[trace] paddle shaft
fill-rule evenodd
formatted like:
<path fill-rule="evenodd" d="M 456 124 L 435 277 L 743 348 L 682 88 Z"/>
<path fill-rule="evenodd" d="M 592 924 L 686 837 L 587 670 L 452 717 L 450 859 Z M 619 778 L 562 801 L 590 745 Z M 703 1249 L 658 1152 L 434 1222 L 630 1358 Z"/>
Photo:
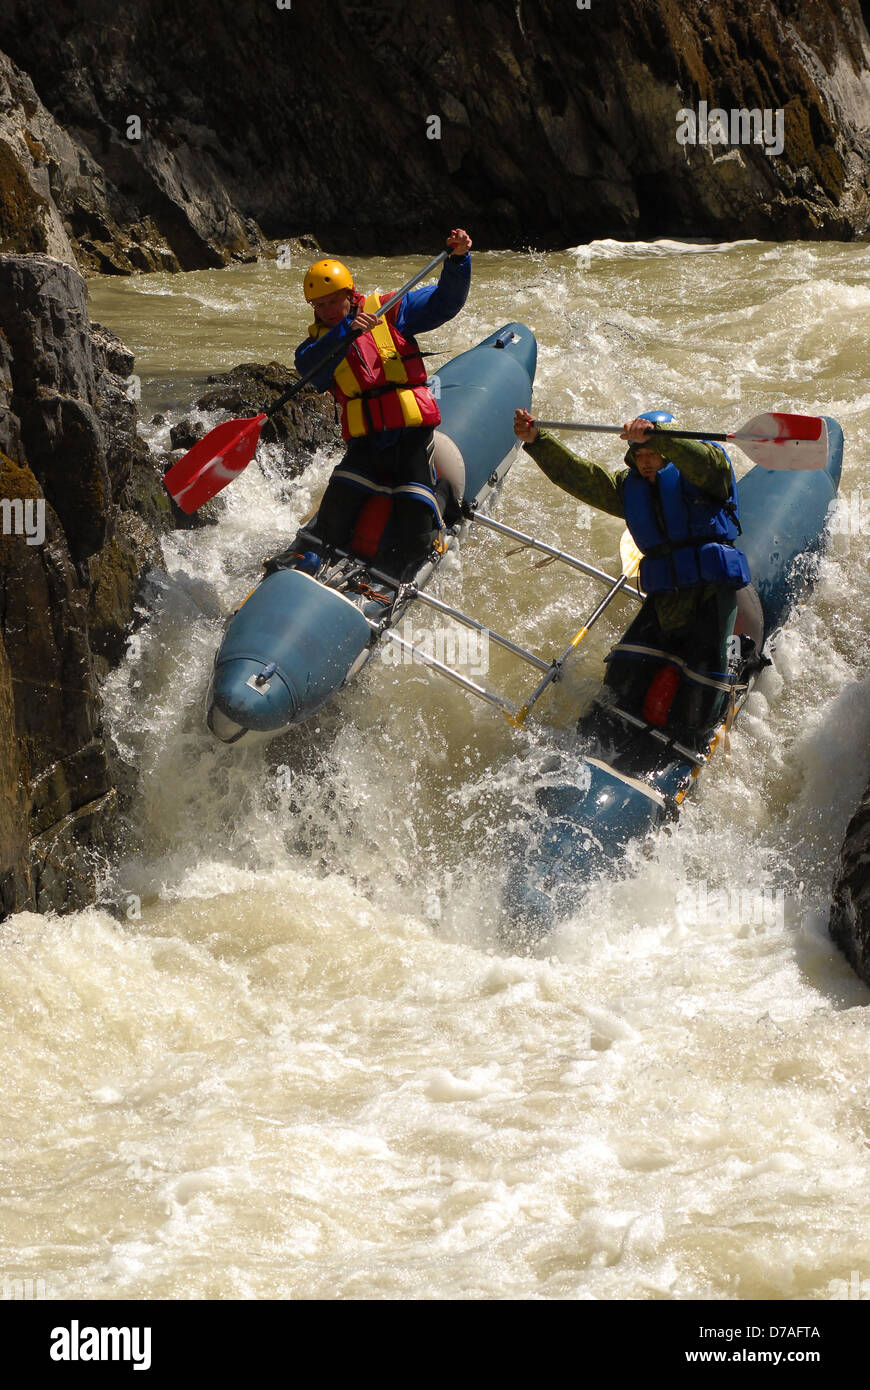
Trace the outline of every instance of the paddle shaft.
<path fill-rule="evenodd" d="M 315 368 L 305 374 L 274 402 L 261 413 L 269 418 L 279 410 L 328 366 L 341 360 L 347 353 L 351 344 L 362 334 L 358 331 L 353 331 L 334 352 L 322 359 Z M 449 252 L 445 250 L 431 260 L 376 310 L 375 317 L 380 318 L 386 314 L 420 281 L 446 260 Z"/>
<path fill-rule="evenodd" d="M 731 432 L 692 431 L 681 429 L 651 430 L 643 444 L 661 454 L 660 441 L 672 438 L 720 443 L 733 443 L 756 464 L 768 470 L 820 470 L 828 467 L 829 443 L 826 418 L 778 412 L 768 412 L 757 415 Z M 558 430 L 583 431 L 618 434 L 625 439 L 625 427 L 601 425 L 582 422 L 545 421 L 533 420 L 532 425 Z"/>
<path fill-rule="evenodd" d="M 610 426 L 572 422 L 547 421 L 534 419 L 532 423 L 536 428 L 621 434 L 625 426 Z M 725 442 L 738 438 L 755 438 L 755 436 L 747 436 L 676 429 L 660 432 L 652 431 L 647 438 L 656 439 L 667 436 L 672 437 L 703 440 L 715 442 Z"/>
<path fill-rule="evenodd" d="M 550 684 L 561 676 L 564 663 L 573 650 L 577 647 L 591 628 L 598 620 L 611 602 L 627 583 L 630 576 L 624 572 L 615 582 L 565 650 L 551 665 L 550 669 L 517 714 L 515 722 L 518 727 L 524 724 L 532 708 Z"/>

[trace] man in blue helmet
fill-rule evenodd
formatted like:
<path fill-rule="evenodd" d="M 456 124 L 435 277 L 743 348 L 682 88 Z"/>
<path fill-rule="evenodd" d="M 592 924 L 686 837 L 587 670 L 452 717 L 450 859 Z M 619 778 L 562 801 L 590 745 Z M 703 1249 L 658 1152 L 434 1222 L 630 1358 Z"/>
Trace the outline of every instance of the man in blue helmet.
<path fill-rule="evenodd" d="M 705 441 L 671 438 L 664 445 L 662 437 L 675 422 L 667 411 L 649 410 L 626 424 L 620 437 L 628 442 L 624 468 L 612 474 L 590 460 L 576 456 L 555 437 L 536 427 L 529 411 L 516 410 L 514 428 L 529 454 L 551 481 L 588 504 L 623 519 L 643 556 L 638 582 L 648 598 L 620 644 L 609 654 L 607 684 L 650 723 L 663 726 L 675 722 L 697 729 L 709 727 L 721 713 L 729 688 L 727 649 L 737 610 L 736 591 L 750 582 L 747 559 L 733 543 L 739 534 L 736 483 L 730 459 L 722 447 Z M 677 673 L 662 683 L 663 673 Z"/>

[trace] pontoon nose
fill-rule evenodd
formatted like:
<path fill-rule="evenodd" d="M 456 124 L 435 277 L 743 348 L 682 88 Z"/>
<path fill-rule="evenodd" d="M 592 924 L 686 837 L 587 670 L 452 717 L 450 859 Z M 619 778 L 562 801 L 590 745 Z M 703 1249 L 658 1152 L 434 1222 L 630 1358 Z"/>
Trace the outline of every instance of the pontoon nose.
<path fill-rule="evenodd" d="M 362 612 L 343 595 L 320 584 L 301 571 L 289 570 L 275 573 L 264 580 L 234 615 L 217 655 L 209 693 L 209 728 L 225 742 L 234 741 L 246 730 L 278 733 L 314 714 L 341 685 L 370 644 L 372 630 Z"/>
<path fill-rule="evenodd" d="M 299 712 L 299 702 L 289 680 L 274 662 L 266 663 L 249 659 L 236 659 L 221 664 L 215 671 L 209 695 L 209 724 L 213 732 L 225 741 L 235 741 L 241 731 L 253 730 L 259 732 L 279 731 L 294 722 Z"/>

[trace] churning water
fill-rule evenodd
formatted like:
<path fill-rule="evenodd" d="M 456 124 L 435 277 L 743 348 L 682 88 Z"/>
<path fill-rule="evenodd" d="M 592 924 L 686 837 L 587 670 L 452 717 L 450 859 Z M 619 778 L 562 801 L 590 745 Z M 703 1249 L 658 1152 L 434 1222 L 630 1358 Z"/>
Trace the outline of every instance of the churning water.
<path fill-rule="evenodd" d="M 769 669 L 677 824 L 607 878 L 578 890 L 575 915 L 529 951 L 500 908 L 501 828 L 569 733 L 579 697 L 634 608 L 617 600 L 524 733 L 421 668 L 376 660 L 311 724 L 283 738 L 223 747 L 204 728 L 204 694 L 223 615 L 254 586 L 262 557 L 289 537 L 324 485 L 333 460 L 319 456 L 300 480 L 288 482 L 268 448 L 228 491 L 220 524 L 166 540 L 166 572 L 151 579 L 152 614 L 104 691 L 125 811 L 124 847 L 106 873 L 103 905 L 61 920 L 22 914 L 3 925 L 0 948 L 6 1122 L 0 1135 L 0 1276 L 41 1279 L 54 1297 L 829 1299 L 834 1281 L 870 1276 L 870 1119 L 867 1104 L 868 996 L 826 937 L 830 882 L 843 831 L 870 772 L 867 541 L 858 523 L 834 535 L 813 598 L 793 615 Z M 689 428 L 732 429 L 762 409 L 834 414 L 847 434 L 842 490 L 860 517 L 870 414 L 865 368 L 870 312 L 870 250 L 865 246 L 603 242 L 562 254 L 478 254 L 466 311 L 426 341 L 447 358 L 515 317 L 534 327 L 541 348 L 534 406 L 541 415 L 617 423 L 654 404 L 671 408 Z M 91 282 L 92 313 L 135 348 L 145 416 L 188 413 L 206 373 L 246 360 L 289 359 L 307 323 L 297 265 Z M 443 568 L 433 591 L 550 657 L 562 650 L 600 596 L 592 581 L 515 553 L 485 533 Z M 494 513 L 617 572 L 620 525 L 559 492 L 520 454 Z M 407 258 L 353 263 L 361 285 L 391 289 L 416 268 Z M 484 680 L 517 699 L 537 678 L 494 650 Z M 617 442 L 574 443 L 606 463 L 619 461 Z"/>

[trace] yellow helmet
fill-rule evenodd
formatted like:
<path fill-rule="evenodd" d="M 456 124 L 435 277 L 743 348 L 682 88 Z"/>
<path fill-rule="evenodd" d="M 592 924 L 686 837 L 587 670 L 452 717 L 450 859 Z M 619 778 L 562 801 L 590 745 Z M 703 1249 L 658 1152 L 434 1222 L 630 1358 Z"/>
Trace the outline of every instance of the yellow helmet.
<path fill-rule="evenodd" d="M 304 275 L 304 290 L 306 301 L 311 301 L 343 289 L 354 290 L 353 276 L 344 264 L 333 259 L 325 258 L 314 263 Z"/>

